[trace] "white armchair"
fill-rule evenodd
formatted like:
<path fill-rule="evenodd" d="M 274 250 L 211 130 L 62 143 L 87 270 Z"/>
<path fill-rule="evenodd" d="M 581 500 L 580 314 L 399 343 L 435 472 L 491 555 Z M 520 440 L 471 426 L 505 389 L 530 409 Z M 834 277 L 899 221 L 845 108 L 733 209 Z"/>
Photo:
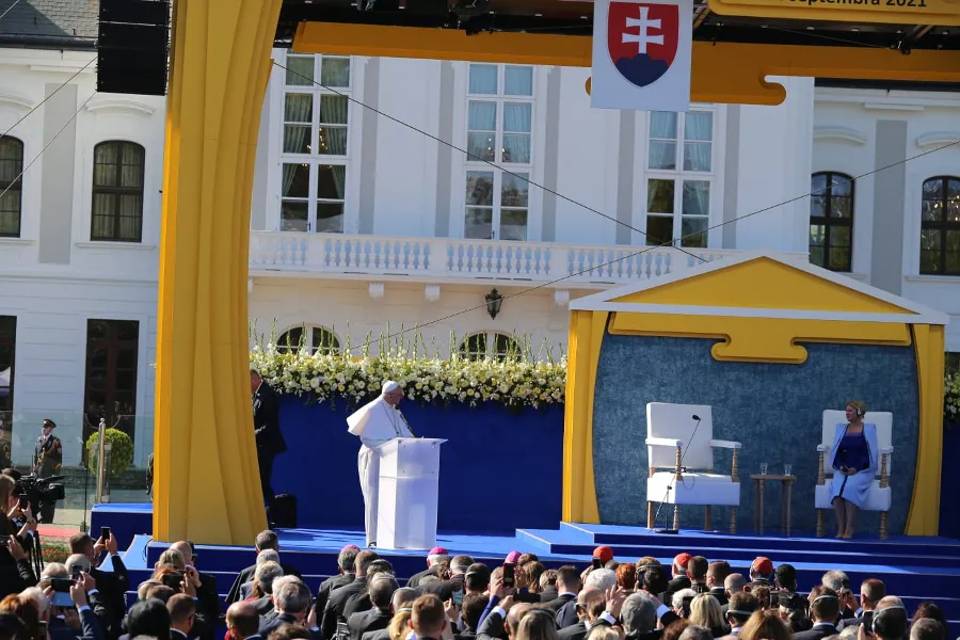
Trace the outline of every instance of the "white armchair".
<path fill-rule="evenodd" d="M 648 462 L 649 474 L 647 485 L 647 527 L 654 527 L 655 503 L 673 504 L 673 528 L 679 528 L 680 505 L 705 505 L 705 529 L 712 529 L 711 509 L 713 505 L 730 507 L 730 531 L 736 533 L 736 515 L 740 500 L 737 456 L 742 443 L 713 439 L 711 406 L 662 403 L 646 404 Z M 732 467 L 729 475 L 714 473 L 714 452 L 716 448 L 732 449 Z M 699 428 L 693 416 L 700 417 Z"/>
<path fill-rule="evenodd" d="M 888 535 L 888 514 L 891 504 L 891 490 L 889 481 L 893 448 L 892 443 L 892 412 L 867 412 L 863 418 L 864 424 L 876 424 L 879 453 L 878 476 L 874 480 L 868 492 L 864 510 L 880 511 L 880 537 L 885 539 Z M 817 511 L 817 535 L 822 537 L 825 533 L 824 515 L 826 510 L 832 510 L 830 484 L 834 471 L 830 463 L 832 459 L 832 449 L 836 431 L 836 425 L 846 423 L 845 412 L 840 410 L 825 410 L 823 414 L 821 443 L 817 447 L 819 467 L 815 492 L 815 507 Z"/>

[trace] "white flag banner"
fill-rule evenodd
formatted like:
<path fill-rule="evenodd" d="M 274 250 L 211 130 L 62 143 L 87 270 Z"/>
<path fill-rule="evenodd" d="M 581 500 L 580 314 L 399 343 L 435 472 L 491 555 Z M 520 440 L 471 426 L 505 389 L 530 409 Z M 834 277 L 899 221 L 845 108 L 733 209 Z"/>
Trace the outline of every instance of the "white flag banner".
<path fill-rule="evenodd" d="M 677 111 L 689 111 L 691 73 L 693 0 L 595 0 L 592 62 L 591 105 L 598 108 Z"/>

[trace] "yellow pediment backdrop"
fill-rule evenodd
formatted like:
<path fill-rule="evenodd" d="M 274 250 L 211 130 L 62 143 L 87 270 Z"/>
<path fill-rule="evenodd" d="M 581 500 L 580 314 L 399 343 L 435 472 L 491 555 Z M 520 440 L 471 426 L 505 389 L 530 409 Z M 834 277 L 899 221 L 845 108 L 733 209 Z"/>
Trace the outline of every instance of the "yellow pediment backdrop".
<path fill-rule="evenodd" d="M 912 310 L 894 304 L 768 257 L 759 257 L 753 259 L 625 295 L 608 300 L 615 303 L 631 303 L 803 310 L 876 313 L 917 313 Z"/>

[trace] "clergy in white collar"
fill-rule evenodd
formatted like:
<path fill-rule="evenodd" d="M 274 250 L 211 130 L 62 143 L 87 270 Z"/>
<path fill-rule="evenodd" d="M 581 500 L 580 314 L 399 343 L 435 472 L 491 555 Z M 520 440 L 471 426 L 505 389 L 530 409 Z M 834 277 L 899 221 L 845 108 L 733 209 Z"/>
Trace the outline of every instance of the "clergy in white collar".
<path fill-rule="evenodd" d="M 401 385 L 391 379 L 383 383 L 381 394 L 376 398 L 362 407 L 347 418 L 348 432 L 360 438 L 361 446 L 358 455 L 358 472 L 365 505 L 365 526 L 367 546 L 376 545 L 379 468 L 379 447 L 389 440 L 399 437 L 414 437 L 398 406 L 404 394 Z"/>

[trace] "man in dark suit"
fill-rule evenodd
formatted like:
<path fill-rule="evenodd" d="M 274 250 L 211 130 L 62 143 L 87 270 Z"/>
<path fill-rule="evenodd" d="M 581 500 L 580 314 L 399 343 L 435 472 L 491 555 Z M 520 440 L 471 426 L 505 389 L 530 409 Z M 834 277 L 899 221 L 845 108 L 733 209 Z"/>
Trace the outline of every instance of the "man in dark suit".
<path fill-rule="evenodd" d="M 420 579 L 429 575 L 441 577 L 440 572 L 445 566 L 449 565 L 450 557 L 446 549 L 437 545 L 429 551 L 426 560 L 427 568 L 411 576 L 405 586 L 414 588 L 418 587 Z"/>
<path fill-rule="evenodd" d="M 182 593 L 173 595 L 166 603 L 170 615 L 171 640 L 188 640 L 191 636 L 193 627 L 193 623 L 196 613 L 196 606 L 192 597 Z"/>
<path fill-rule="evenodd" d="M 226 599 L 227 606 L 241 599 L 241 586 L 252 580 L 256 569 L 256 563 L 243 569 L 238 575 L 230 589 Z M 255 542 L 255 549 L 257 553 L 266 549 L 272 549 L 279 552 L 279 542 L 277 534 L 273 531 L 268 529 L 260 532 L 256 537 Z M 281 562 L 284 575 L 293 575 L 297 577 L 301 577 L 300 573 L 294 566 Z"/>
<path fill-rule="evenodd" d="M 556 585 L 559 596 L 545 605 L 556 613 L 556 619 L 558 630 L 577 623 L 576 599 L 581 587 L 580 573 L 574 565 L 563 565 L 557 571 L 557 578 Z"/>
<path fill-rule="evenodd" d="M 233 604 L 227 609 L 226 616 L 226 624 L 228 631 L 231 631 L 235 640 L 261 640 L 258 630 L 259 626 L 259 616 L 251 603 L 241 601 Z"/>
<path fill-rule="evenodd" d="M 379 558 L 375 552 L 364 549 L 357 554 L 355 562 L 355 579 L 350 583 L 331 591 L 321 618 L 320 629 L 320 637 L 324 640 L 330 640 L 336 632 L 338 622 L 346 622 L 344 613 L 348 600 L 354 595 L 364 593 L 367 588 L 367 572 L 370 564 Z"/>
<path fill-rule="evenodd" d="M 284 624 L 304 625 L 312 600 L 312 595 L 304 583 L 298 579 L 291 577 L 284 577 L 276 580 L 274 584 L 274 602 L 277 616 L 271 620 L 262 624 L 257 633 L 264 638 L 268 638 L 271 632 Z"/>
<path fill-rule="evenodd" d="M 253 417 L 261 484 L 265 506 L 269 510 L 273 503 L 274 493 L 270 483 L 274 458 L 279 453 L 286 451 L 286 445 L 279 426 L 279 409 L 277 395 L 265 382 L 256 370 L 250 369 L 250 376 L 253 407 Z"/>
<path fill-rule="evenodd" d="M 489 598 L 483 594 L 477 593 L 465 593 L 461 607 L 461 621 L 459 633 L 455 635 L 458 640 L 475 640 L 481 616 L 488 603 Z"/>
<path fill-rule="evenodd" d="M 811 629 L 793 634 L 793 640 L 818 640 L 837 633 L 836 624 L 840 611 L 840 601 L 836 592 L 819 584 L 810 591 L 810 614 L 814 623 Z"/>
<path fill-rule="evenodd" d="M 338 558 L 338 575 L 332 576 L 321 583 L 316 596 L 314 604 L 315 618 L 321 620 L 329 596 L 332 591 L 353 582 L 355 575 L 354 569 L 356 557 L 360 550 L 358 546 L 349 543 L 341 549 Z"/>
<path fill-rule="evenodd" d="M 384 572 L 370 578 L 368 590 L 372 606 L 369 610 L 354 613 L 348 617 L 347 622 L 351 640 L 361 640 L 362 635 L 367 632 L 386 628 L 392 618 L 391 601 L 394 591 L 399 588 L 396 579 L 391 575 Z"/>
<path fill-rule="evenodd" d="M 202 640 L 213 640 L 215 627 L 220 615 L 220 604 L 215 575 L 199 572 L 197 565 L 197 557 L 193 544 L 188 541 L 178 541 L 169 546 L 180 553 L 187 565 L 186 574 L 192 582 L 197 595 L 197 599 L 195 615 L 201 622 L 194 626 L 194 635 Z"/>
<path fill-rule="evenodd" d="M 880 580 L 873 577 L 862 582 L 860 588 L 860 609 L 856 612 L 855 617 L 841 620 L 837 627 L 840 631 L 848 626 L 859 626 L 864 619 L 864 613 L 871 612 L 871 616 L 877 604 L 882 598 L 886 596 L 885 584 Z"/>
<path fill-rule="evenodd" d="M 599 623 L 601 616 L 604 612 L 607 604 L 604 593 L 600 590 L 587 588 L 579 592 L 577 599 L 577 608 L 579 620 L 576 624 L 561 629 L 558 633 L 560 640 L 583 640 L 591 627 Z"/>
<path fill-rule="evenodd" d="M 726 578 L 731 572 L 731 567 L 727 561 L 716 561 L 709 564 L 706 576 L 706 584 L 709 593 L 715 597 L 722 606 L 726 604 L 728 599 L 724 586 L 724 582 Z"/>
<path fill-rule="evenodd" d="M 83 554 L 91 563 L 90 575 L 94 579 L 107 613 L 106 617 L 108 635 L 119 635 L 126 610 L 125 592 L 129 589 L 128 573 L 123 561 L 118 552 L 118 543 L 112 532 L 106 540 L 101 538 L 95 542 L 87 533 L 74 534 L 69 540 L 71 554 Z M 111 570 L 105 570 L 100 568 L 106 561 L 109 556 Z M 100 557 L 105 549 L 108 555 L 100 562 Z"/>
<path fill-rule="evenodd" d="M 354 594 L 348 598 L 344 606 L 342 615 L 343 621 L 348 621 L 351 616 L 355 613 L 367 611 L 374 607 L 369 588 L 372 580 L 377 576 L 385 574 L 395 578 L 395 574 L 392 566 L 386 559 L 378 559 L 370 563 L 366 573 L 367 582 L 367 586 L 363 591 Z M 451 598 L 448 594 L 447 599 Z"/>
<path fill-rule="evenodd" d="M 676 555 L 673 561 L 671 569 L 672 577 L 665 591 L 664 597 L 667 601 L 676 591 L 691 587 L 691 581 L 687 574 L 687 569 L 689 561 L 693 556 L 685 552 Z"/>

